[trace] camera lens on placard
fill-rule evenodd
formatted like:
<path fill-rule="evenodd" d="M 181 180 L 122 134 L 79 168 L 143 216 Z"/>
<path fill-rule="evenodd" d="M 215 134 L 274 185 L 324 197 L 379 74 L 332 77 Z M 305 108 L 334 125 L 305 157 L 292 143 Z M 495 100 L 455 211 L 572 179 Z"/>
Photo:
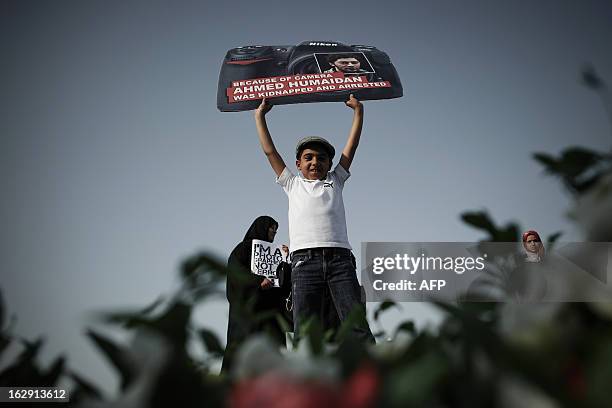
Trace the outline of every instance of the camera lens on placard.
<path fill-rule="evenodd" d="M 233 61 L 255 59 L 267 57 L 272 57 L 272 48 L 268 46 L 261 46 L 257 45 L 255 46 L 245 46 L 232 49 L 228 53 L 229 58 Z"/>
<path fill-rule="evenodd" d="M 300 57 L 291 60 L 288 66 L 288 75 L 320 73 L 319 68 L 315 58 L 312 54 L 308 55 L 304 55 Z"/>

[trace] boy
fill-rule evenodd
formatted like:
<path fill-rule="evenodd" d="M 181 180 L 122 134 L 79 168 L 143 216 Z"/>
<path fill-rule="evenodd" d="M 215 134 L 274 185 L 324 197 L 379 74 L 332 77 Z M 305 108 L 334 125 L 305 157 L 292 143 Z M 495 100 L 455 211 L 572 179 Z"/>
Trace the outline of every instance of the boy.
<path fill-rule="evenodd" d="M 309 317 L 314 316 L 325 322 L 324 295 L 328 287 L 336 311 L 341 321 L 345 320 L 353 308 L 358 308 L 361 314 L 359 321 L 352 329 L 361 340 L 375 342 L 365 318 L 365 309 L 361 302 L 361 292 L 356 276 L 355 263 L 348 240 L 342 193 L 343 185 L 350 175 L 348 171 L 353 160 L 359 141 L 363 123 L 363 106 L 352 94 L 346 103 L 354 112 L 352 126 L 338 165 L 330 172 L 335 151 L 334 147 L 321 137 L 308 137 L 299 141 L 296 150 L 296 165 L 301 175 L 295 177 L 287 167 L 275 147 L 268 129 L 265 117 L 272 107 L 264 98 L 255 112 L 255 119 L 260 143 L 277 177 L 277 181 L 287 193 L 289 201 L 289 226 L 290 248 L 292 252 L 292 287 L 294 331 L 299 336 L 300 325 Z"/>

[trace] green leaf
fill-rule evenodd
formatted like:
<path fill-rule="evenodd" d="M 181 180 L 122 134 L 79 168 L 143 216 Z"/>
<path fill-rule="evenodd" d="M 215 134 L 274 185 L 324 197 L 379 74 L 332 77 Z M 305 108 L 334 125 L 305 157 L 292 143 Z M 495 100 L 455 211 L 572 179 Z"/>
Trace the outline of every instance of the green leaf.
<path fill-rule="evenodd" d="M 394 338 L 397 337 L 398 333 L 404 331 L 405 331 L 413 335 L 417 334 L 416 333 L 416 329 L 415 325 L 413 321 L 404 321 L 397 327 L 395 331 Z"/>
<path fill-rule="evenodd" d="M 581 72 L 581 78 L 583 85 L 593 90 L 597 90 L 605 88 L 605 84 L 601 79 L 597 73 L 592 65 L 586 65 Z"/>
<path fill-rule="evenodd" d="M 604 406 L 609 399 L 610 389 L 610 380 L 612 377 L 612 344 L 608 339 L 596 345 L 596 349 L 591 351 L 589 361 L 580 365 L 587 370 L 582 379 L 586 384 L 587 398 L 594 404 L 591 406 Z"/>
<path fill-rule="evenodd" d="M 555 158 L 545 153 L 538 153 L 534 154 L 535 160 L 541 163 L 549 174 L 555 175 L 561 178 L 566 186 L 574 193 L 583 193 L 593 186 L 607 170 L 600 165 L 606 161 L 610 162 L 610 156 L 588 149 L 580 147 L 571 147 L 564 150 L 559 158 Z"/>
<path fill-rule="evenodd" d="M 141 326 L 145 326 L 150 325 L 151 319 L 141 315 L 138 311 L 117 311 L 115 312 L 103 312 L 98 315 L 97 318 L 102 321 L 106 323 L 118 324 L 124 327 L 129 329 Z"/>
<path fill-rule="evenodd" d="M 381 303 L 377 308 L 374 313 L 374 320 L 378 322 L 379 315 L 385 311 L 393 307 L 395 307 L 400 310 L 401 310 L 401 308 L 396 302 L 388 300 L 386 300 Z"/>
<path fill-rule="evenodd" d="M 466 223 L 474 227 L 488 232 L 493 236 L 497 230 L 497 229 L 492 221 L 489 216 L 487 212 L 483 211 L 479 211 L 475 212 L 464 212 L 461 216 L 462 220 Z"/>
<path fill-rule="evenodd" d="M 94 385 L 79 375 L 73 372 L 69 372 L 69 377 L 76 383 L 76 388 L 72 390 L 70 394 L 70 398 L 71 402 L 75 402 L 79 400 L 83 397 L 99 400 L 103 399 L 102 398 L 102 392 Z"/>
<path fill-rule="evenodd" d="M 116 345 L 114 342 L 90 329 L 86 333 L 87 335 L 104 355 L 108 358 L 120 375 L 120 379 L 121 389 L 124 390 L 132 383 L 137 373 L 134 364 L 126 350 L 121 347 Z"/>
<path fill-rule="evenodd" d="M 346 340 L 353 332 L 354 328 L 359 327 L 367 327 L 367 321 L 365 312 L 365 308 L 361 305 L 355 305 L 345 320 L 341 324 L 338 330 L 336 335 L 336 339 L 338 342 L 342 342 Z"/>
<path fill-rule="evenodd" d="M 461 217 L 464 222 L 478 229 L 484 230 L 489 233 L 489 237 L 486 241 L 497 242 L 517 242 L 519 235 L 519 230 L 517 224 L 509 223 L 502 227 L 497 227 L 486 211 L 476 211 L 474 212 L 465 212 L 461 214 Z"/>
<path fill-rule="evenodd" d="M 18 358 L 19 360 L 24 361 L 30 361 L 34 360 L 37 356 L 44 343 L 43 337 L 39 337 L 33 342 L 25 339 L 21 339 L 21 342 L 24 347 L 24 349 Z"/>
<path fill-rule="evenodd" d="M 444 310 L 461 325 L 461 334 L 465 342 L 476 344 L 486 352 L 492 360 L 497 361 L 500 359 L 500 355 L 504 355 L 504 349 L 505 343 L 498 334 L 494 332 L 490 324 L 481 320 L 475 312 L 470 309 L 464 309 L 447 303 L 439 302 L 432 303 Z"/>
<path fill-rule="evenodd" d="M 164 296 L 160 296 L 150 304 L 139 310 L 133 310 L 109 312 L 105 312 L 99 313 L 96 317 L 103 322 L 108 323 L 120 324 L 127 328 L 131 328 L 151 325 L 152 320 L 147 316 L 164 301 Z"/>
<path fill-rule="evenodd" d="M 183 349 L 187 341 L 188 331 L 192 308 L 187 304 L 180 301 L 169 305 L 166 311 L 160 316 L 152 321 L 150 325 L 151 328 L 161 334 L 174 345 L 181 349 Z"/>
<path fill-rule="evenodd" d="M 280 313 L 276 313 L 275 316 L 276 319 L 283 332 L 293 332 L 293 328 L 284 316 Z"/>
<path fill-rule="evenodd" d="M 579 147 L 572 147 L 574 148 L 569 148 L 562 152 L 562 156 L 559 162 L 561 167 L 561 172 L 566 175 L 575 177 L 580 175 L 592 166 L 598 163 L 602 159 L 602 155 L 600 153 L 587 149 Z"/>
<path fill-rule="evenodd" d="M 18 356 L 13 364 L 7 367 L 4 371 L 0 372 L 0 386 L 11 386 L 27 384 L 29 386 L 41 386 L 40 381 L 42 376 L 41 372 L 36 362 L 36 358 L 44 342 L 42 338 L 39 338 L 32 342 L 24 339 L 20 339 L 24 349 Z"/>
<path fill-rule="evenodd" d="M 0 289 L 0 331 L 4 333 L 5 328 L 6 316 L 6 312 L 4 298 L 2 291 Z"/>
<path fill-rule="evenodd" d="M 0 355 L 1 357 L 3 353 L 10 344 L 12 341 L 11 337 L 5 336 L 4 334 L 0 334 Z"/>
<path fill-rule="evenodd" d="M 52 387 L 56 385 L 59 379 L 64 373 L 65 364 L 66 360 L 63 356 L 59 356 L 53 363 L 46 373 L 44 373 L 41 379 L 41 385 L 48 387 Z"/>
<path fill-rule="evenodd" d="M 226 275 L 227 266 L 222 262 L 216 259 L 213 255 L 204 252 L 193 256 L 184 261 L 181 267 L 181 277 L 189 279 L 199 275 L 208 275 L 212 281 L 218 278 L 224 278 Z"/>
<path fill-rule="evenodd" d="M 557 159 L 550 155 L 545 153 L 534 153 L 534 155 L 533 156 L 535 160 L 539 162 L 546 168 L 548 172 L 553 173 L 553 174 L 558 172 L 558 163 Z"/>
<path fill-rule="evenodd" d="M 449 370 L 448 364 L 439 352 L 433 351 L 418 358 L 410 364 L 400 366 L 399 369 L 390 372 L 384 385 L 385 405 L 393 407 L 424 406 L 434 406 L 426 402 L 434 400 L 438 393 L 436 391 L 447 374 Z"/>
<path fill-rule="evenodd" d="M 324 335 L 322 326 L 319 320 L 316 316 L 312 316 L 300 327 L 300 339 L 308 338 L 311 350 L 314 355 L 320 355 L 323 351 L 323 339 Z"/>
<path fill-rule="evenodd" d="M 12 341 L 12 336 L 10 335 L 11 325 L 7 324 L 6 317 L 6 310 L 4 298 L 2 291 L 0 289 L 0 357 L 4 351 Z"/>
<path fill-rule="evenodd" d="M 546 248 L 545 248 L 549 253 L 554 248 L 555 244 L 558 240 L 563 234 L 563 232 L 559 231 L 549 235 L 548 236 L 546 240 Z"/>
<path fill-rule="evenodd" d="M 205 329 L 199 329 L 198 333 L 208 352 L 214 354 L 222 356 L 224 353 L 224 349 L 221 344 L 217 337 L 211 330 Z"/>
<path fill-rule="evenodd" d="M 138 314 L 143 315 L 147 315 L 150 313 L 166 299 L 162 296 L 160 296 L 156 299 L 150 304 L 144 307 L 144 308 L 137 312 Z"/>
<path fill-rule="evenodd" d="M 196 302 L 211 295 L 221 294 L 221 282 L 225 280 L 228 273 L 229 269 L 226 265 L 209 254 L 204 252 L 195 255 L 189 258 L 182 263 L 180 271 L 180 276 L 183 281 L 183 285 L 195 303 Z"/>
<path fill-rule="evenodd" d="M 551 245 L 555 243 L 563 234 L 563 232 L 559 231 L 549 235 L 548 236 L 546 241 L 548 245 Z"/>
<path fill-rule="evenodd" d="M 154 331 L 162 335 L 173 344 L 179 347 L 183 346 L 187 340 L 189 323 L 192 309 L 191 305 L 177 300 L 176 302 L 169 304 L 163 312 L 157 316 L 146 316 L 142 314 L 142 310 L 139 312 L 121 312 L 103 313 L 101 316 L 102 320 L 106 322 L 122 324 L 124 327 L 132 329 L 139 328 L 146 328 Z M 150 309 L 149 305 L 146 309 Z"/>
<path fill-rule="evenodd" d="M 338 347 L 331 357 L 335 360 L 341 363 L 342 371 L 342 376 L 346 378 L 350 376 L 357 371 L 368 358 L 368 351 L 365 344 L 354 336 L 350 336 L 338 345 Z"/>
<path fill-rule="evenodd" d="M 373 333 L 373 336 L 378 339 L 383 338 L 386 336 L 386 332 L 383 330 Z"/>

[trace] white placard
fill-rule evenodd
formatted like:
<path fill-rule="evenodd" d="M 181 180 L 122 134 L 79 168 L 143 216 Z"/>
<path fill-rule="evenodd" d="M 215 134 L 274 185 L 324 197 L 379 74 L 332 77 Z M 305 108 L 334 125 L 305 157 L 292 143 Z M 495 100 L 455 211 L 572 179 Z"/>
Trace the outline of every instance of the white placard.
<path fill-rule="evenodd" d="M 275 287 L 280 287 L 279 279 L 277 278 L 276 273 L 277 268 L 281 262 L 285 260 L 285 252 L 283 252 L 281 244 L 275 244 L 261 240 L 253 239 L 252 244 L 251 271 L 255 274 L 264 276 L 271 280 Z"/>

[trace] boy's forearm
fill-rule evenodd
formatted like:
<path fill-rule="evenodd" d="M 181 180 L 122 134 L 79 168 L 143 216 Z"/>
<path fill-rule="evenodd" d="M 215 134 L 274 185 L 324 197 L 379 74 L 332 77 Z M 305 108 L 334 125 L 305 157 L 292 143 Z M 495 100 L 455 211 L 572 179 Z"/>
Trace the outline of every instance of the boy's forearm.
<path fill-rule="evenodd" d="M 268 156 L 276 151 L 276 150 L 269 131 L 266 120 L 264 115 L 260 114 L 255 115 L 256 126 L 260 143 L 264 152 Z"/>
<path fill-rule="evenodd" d="M 345 148 L 343 149 L 342 156 L 340 160 L 342 167 L 348 170 L 352 162 L 358 146 L 360 139 L 363 125 L 363 121 L 364 115 L 363 105 L 358 105 L 354 110 L 354 114 L 350 132 Z"/>
<path fill-rule="evenodd" d="M 285 164 L 282 158 L 276 149 L 269 131 L 265 117 L 265 114 L 257 112 L 255 115 L 256 126 L 260 143 L 263 150 L 273 170 L 278 177 L 285 168 Z"/>
<path fill-rule="evenodd" d="M 349 143 L 352 142 L 356 148 L 359 142 L 362 130 L 363 124 L 363 116 L 364 118 L 363 110 L 363 106 L 361 105 L 355 108 L 351 130 L 349 136 Z"/>

